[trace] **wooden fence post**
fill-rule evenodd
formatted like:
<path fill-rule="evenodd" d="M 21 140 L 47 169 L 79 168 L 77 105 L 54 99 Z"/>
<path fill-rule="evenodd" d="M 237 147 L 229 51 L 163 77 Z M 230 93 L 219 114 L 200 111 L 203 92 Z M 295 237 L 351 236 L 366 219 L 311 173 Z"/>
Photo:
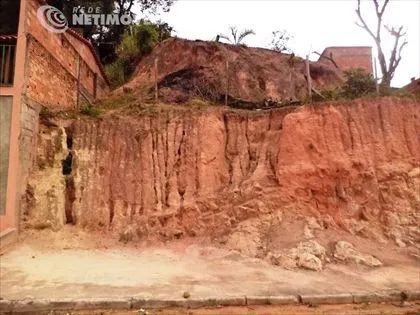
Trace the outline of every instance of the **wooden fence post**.
<path fill-rule="evenodd" d="M 379 86 L 378 82 L 377 69 L 376 56 L 374 59 L 374 70 L 375 82 L 376 92 L 379 96 Z"/>
<path fill-rule="evenodd" d="M 228 102 L 229 86 L 229 61 L 226 60 L 226 83 L 225 100 L 225 106 L 228 106 Z"/>
<path fill-rule="evenodd" d="M 308 87 L 308 94 L 310 102 L 312 102 L 312 84 L 310 72 L 309 55 L 307 55 L 306 58 L 305 62 L 306 68 L 306 72 Z"/>
<path fill-rule="evenodd" d="M 158 58 L 155 58 L 154 63 L 154 74 L 155 96 L 155 103 L 159 102 L 158 101 Z"/>

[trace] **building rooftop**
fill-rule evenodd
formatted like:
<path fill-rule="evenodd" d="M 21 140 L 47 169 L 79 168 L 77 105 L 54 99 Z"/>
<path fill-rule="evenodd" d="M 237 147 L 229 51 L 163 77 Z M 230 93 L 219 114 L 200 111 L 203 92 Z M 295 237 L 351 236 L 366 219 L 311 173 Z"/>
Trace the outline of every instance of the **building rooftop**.
<path fill-rule="evenodd" d="M 17 35 L 13 35 L 7 34 L 9 35 L 0 34 L 0 41 L 4 42 L 5 41 L 16 41 L 17 39 Z"/>

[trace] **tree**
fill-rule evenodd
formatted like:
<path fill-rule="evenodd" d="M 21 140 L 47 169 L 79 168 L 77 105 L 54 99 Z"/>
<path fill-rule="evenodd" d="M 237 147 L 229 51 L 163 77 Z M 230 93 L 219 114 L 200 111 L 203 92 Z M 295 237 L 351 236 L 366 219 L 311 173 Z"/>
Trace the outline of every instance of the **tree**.
<path fill-rule="evenodd" d="M 247 29 L 240 31 L 236 28 L 238 27 L 230 26 L 232 27 L 229 27 L 230 34 L 228 35 L 219 35 L 219 37 L 224 39 L 228 41 L 233 44 L 238 45 L 243 44 L 244 39 L 248 36 L 251 35 L 255 35 L 255 31 L 251 29 Z"/>
<path fill-rule="evenodd" d="M 0 0 L 0 34 L 4 35 L 5 34 L 17 34 L 18 30 L 19 12 L 20 2 L 15 0 Z"/>
<path fill-rule="evenodd" d="M 285 30 L 278 30 L 272 32 L 271 48 L 276 51 L 280 52 L 291 53 L 292 51 L 288 46 L 290 39 L 292 39 L 292 35 L 291 35 Z"/>
<path fill-rule="evenodd" d="M 108 14 L 112 13 L 117 14 L 120 18 L 124 15 L 130 15 L 134 20 L 136 16 L 132 9 L 137 2 L 139 4 L 140 12 L 145 13 L 156 14 L 160 9 L 167 13 L 175 0 L 50 0 L 49 3 L 62 11 L 70 22 L 71 21 L 74 8 L 78 8 L 79 12 L 83 13 L 82 8 L 86 8 L 91 7 L 95 8 L 100 7 L 103 14 Z M 129 26 L 120 24 L 121 25 L 110 25 L 106 26 L 100 25 L 86 25 L 77 27 L 85 38 L 89 39 L 97 48 L 102 62 L 107 63 L 117 60 L 116 49 L 122 38 Z M 159 32 L 163 34 L 158 35 L 163 38 L 173 30 L 167 23 L 159 22 L 160 28 Z"/>
<path fill-rule="evenodd" d="M 368 73 L 362 68 L 353 68 L 343 72 L 346 80 L 342 88 L 342 93 L 344 97 L 349 98 L 355 98 L 364 96 L 370 94 L 374 93 L 376 89 L 376 84 L 374 79 L 372 75 Z"/>
<path fill-rule="evenodd" d="M 158 32 L 158 42 L 161 42 L 171 37 L 172 36 L 172 32 L 175 32 L 174 28 L 172 27 L 167 23 L 160 20 L 158 20 L 155 24 L 156 27 Z"/>
<path fill-rule="evenodd" d="M 377 18 L 376 29 L 371 29 L 367 24 L 361 13 L 361 1 L 358 0 L 358 6 L 356 10 L 356 13 L 361 23 L 355 23 L 360 27 L 366 30 L 370 36 L 374 39 L 378 52 L 378 59 L 382 74 L 382 78 L 380 86 L 382 91 L 387 91 L 389 89 L 396 70 L 401 60 L 401 52 L 408 42 L 405 39 L 401 44 L 400 40 L 407 34 L 403 30 L 403 26 L 397 27 L 383 26 L 383 16 L 390 0 L 384 0 L 381 5 L 378 0 L 372 0 Z M 381 32 L 383 27 L 394 37 L 394 45 L 388 62 L 387 62 L 382 45 L 382 36 Z"/>
<path fill-rule="evenodd" d="M 139 60 L 151 52 L 158 42 L 165 40 L 171 36 L 172 28 L 165 23 L 159 22 L 155 23 L 142 19 L 137 23 L 132 25 L 129 30 L 126 30 L 122 36 L 121 42 L 116 46 L 116 59 L 105 67 L 107 74 L 113 86 L 117 86 L 122 85 L 125 81 L 133 72 Z"/>

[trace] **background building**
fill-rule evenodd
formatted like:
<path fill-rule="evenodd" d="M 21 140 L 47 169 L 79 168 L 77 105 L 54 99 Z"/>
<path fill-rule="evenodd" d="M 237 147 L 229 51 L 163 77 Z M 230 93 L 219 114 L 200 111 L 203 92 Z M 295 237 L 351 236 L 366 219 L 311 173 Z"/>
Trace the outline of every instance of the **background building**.
<path fill-rule="evenodd" d="M 361 68 L 365 70 L 370 74 L 373 74 L 372 53 L 372 47 L 366 47 L 363 46 L 359 47 L 329 47 L 325 48 L 319 58 L 320 61 L 330 62 L 343 71 L 348 70 L 352 68 Z"/>

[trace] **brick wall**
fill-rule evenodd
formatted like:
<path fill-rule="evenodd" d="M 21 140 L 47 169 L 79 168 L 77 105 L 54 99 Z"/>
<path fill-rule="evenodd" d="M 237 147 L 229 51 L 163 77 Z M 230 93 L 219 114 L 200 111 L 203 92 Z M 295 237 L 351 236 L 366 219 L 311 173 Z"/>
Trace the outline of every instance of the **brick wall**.
<path fill-rule="evenodd" d="M 10 131 L 12 111 L 13 96 L 0 96 L 0 157 L 0 215 L 4 215 L 6 212 L 6 199 L 7 189 L 8 175 L 9 157 L 10 135 Z"/>
<path fill-rule="evenodd" d="M 94 74 L 97 73 L 97 96 L 100 97 L 104 95 L 108 90 L 107 84 L 105 80 L 101 74 L 100 76 L 100 69 L 93 56 L 89 48 L 83 43 L 71 35 L 65 34 L 66 38 L 77 51 L 81 58 L 81 75 L 80 79 L 83 87 L 87 89 L 89 93 L 93 95 L 93 90 Z"/>
<path fill-rule="evenodd" d="M 29 37 L 27 49 L 28 49 L 27 78 L 27 90 L 26 94 L 28 98 L 39 103 L 49 108 L 56 109 L 70 109 L 76 107 L 77 89 L 77 79 L 66 69 L 58 62 L 56 58 L 52 55 L 33 37 Z"/>
<path fill-rule="evenodd" d="M 347 70 L 353 68 L 361 68 L 365 69 L 368 73 L 373 74 L 372 57 L 372 47 L 329 47 L 325 49 L 320 58 L 320 60 L 327 62 L 331 62 L 329 60 L 323 57 L 331 57 L 342 71 Z"/>
<path fill-rule="evenodd" d="M 0 231 L 13 227 L 17 228 L 23 212 L 27 211 L 31 206 L 30 193 L 27 194 L 29 177 L 33 171 L 36 156 L 39 128 L 39 113 L 43 105 L 51 110 L 59 110 L 75 108 L 79 98 L 81 104 L 85 99 L 94 100 L 94 81 L 96 76 L 97 83 L 96 94 L 99 97 L 105 94 L 109 88 L 94 55 L 87 44 L 68 32 L 62 34 L 52 33 L 46 30 L 39 22 L 36 13 L 40 3 L 36 0 L 21 0 L 21 5 L 17 54 L 16 61 L 16 69 L 15 85 L 9 88 L 9 94 L 14 97 L 13 108 L 17 108 L 11 128 L 14 133 L 10 147 L 10 159 L 8 187 L 7 204 L 6 214 L 0 222 Z M 80 78 L 80 89 L 83 93 L 78 94 L 78 78 Z M 19 141 L 17 136 L 19 132 Z"/>
<path fill-rule="evenodd" d="M 27 95 L 30 99 L 34 100 L 51 109 L 75 108 L 77 101 L 77 79 L 80 78 L 80 83 L 81 89 L 88 100 L 93 101 L 95 94 L 94 81 L 96 75 L 97 79 L 96 97 L 100 97 L 106 93 L 109 89 L 100 67 L 97 63 L 95 57 L 88 45 L 68 32 L 60 34 L 50 32 L 43 27 L 39 22 L 36 14 L 39 4 L 37 0 L 28 0 L 27 17 L 27 24 L 28 38 L 30 43 L 27 57 L 29 65 L 27 82 L 28 86 Z"/>

